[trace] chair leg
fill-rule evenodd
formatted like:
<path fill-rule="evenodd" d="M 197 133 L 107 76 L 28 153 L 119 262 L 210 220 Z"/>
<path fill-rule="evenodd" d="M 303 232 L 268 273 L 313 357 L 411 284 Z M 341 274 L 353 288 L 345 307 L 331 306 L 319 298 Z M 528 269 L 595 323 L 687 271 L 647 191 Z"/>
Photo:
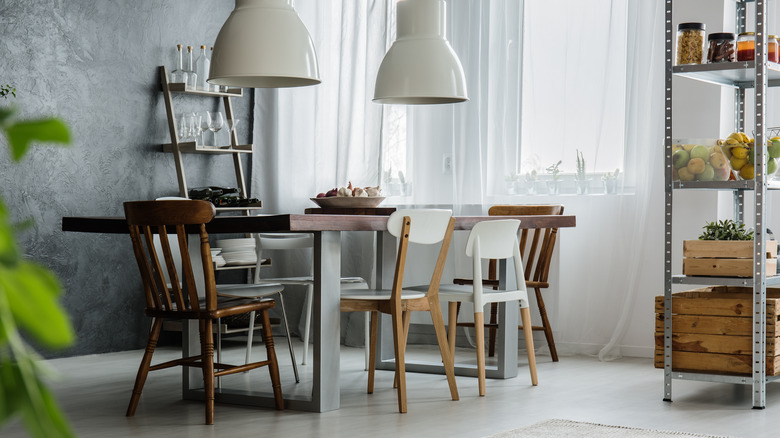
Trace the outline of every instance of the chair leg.
<path fill-rule="evenodd" d="M 204 384 L 204 393 L 206 409 L 205 414 L 205 418 L 206 424 L 214 424 L 215 379 L 214 376 L 214 346 L 212 333 L 211 320 L 201 319 L 199 323 L 201 343 L 202 369 Z"/>
<path fill-rule="evenodd" d="M 488 357 L 494 357 L 495 353 L 496 338 L 497 332 L 497 327 L 491 326 L 489 329 L 489 336 Z M 497 321 L 498 303 L 491 303 L 490 319 L 489 321 L 491 325 L 495 325 Z"/>
<path fill-rule="evenodd" d="M 306 365 L 308 362 L 309 340 L 311 319 L 312 310 L 313 294 L 314 285 L 310 283 L 307 287 L 306 303 L 306 307 L 304 327 L 303 352 L 302 365 Z"/>
<path fill-rule="evenodd" d="M 278 364 L 275 352 L 273 336 L 270 321 L 267 310 L 264 309 L 260 311 L 263 324 L 263 331 L 262 329 L 264 343 L 266 348 L 267 356 L 269 363 L 268 367 L 274 395 L 275 403 L 276 410 L 284 410 L 284 402 L 281 388 L 281 384 Z"/>
<path fill-rule="evenodd" d="M 216 362 L 222 364 L 221 357 L 222 346 L 221 344 L 222 336 L 221 327 L 222 329 L 221 318 L 216 319 L 216 350 L 215 348 L 216 354 Z M 216 377 L 216 388 L 221 388 L 221 377 Z"/>
<path fill-rule="evenodd" d="M 134 415 L 148 374 L 153 354 L 158 340 L 162 325 L 162 318 L 153 318 L 152 325 L 149 333 L 147 345 L 138 370 L 136 380 L 132 392 L 131 399 L 126 412 L 126 416 L 130 417 Z"/>
<path fill-rule="evenodd" d="M 398 406 L 401 413 L 407 413 L 405 366 L 405 349 L 402 317 L 400 309 L 394 309 L 391 314 L 392 319 L 395 361 L 395 366 L 398 383 Z"/>
<path fill-rule="evenodd" d="M 247 338 L 247 342 L 245 356 L 245 364 L 250 364 L 252 346 L 253 344 L 253 336 L 255 328 L 255 322 L 256 312 L 252 310 L 249 315 L 249 322 Z"/>
<path fill-rule="evenodd" d="M 366 347 L 369 352 L 368 377 L 368 382 L 367 393 L 372 394 L 374 389 L 375 366 L 376 356 L 377 341 L 378 323 L 380 315 L 379 312 L 365 312 L 370 314 L 370 330 L 369 345 Z"/>
<path fill-rule="evenodd" d="M 367 371 L 370 366 L 370 351 L 369 347 L 370 341 L 370 328 L 371 312 L 364 312 L 364 320 L 365 318 L 364 325 L 365 329 L 364 338 L 365 362 L 365 370 Z"/>
<path fill-rule="evenodd" d="M 551 325 L 548 318 L 544 302 L 540 288 L 534 288 L 540 315 L 542 320 L 543 328 L 548 345 L 551 353 L 552 361 L 557 363 L 558 357 L 557 350 L 555 346 L 555 342 L 553 336 Z"/>
<path fill-rule="evenodd" d="M 291 335 L 289 329 L 287 317 L 283 299 L 283 295 L 281 292 L 277 294 L 279 301 L 282 314 L 282 318 L 283 322 L 289 350 L 292 362 L 293 369 L 296 382 L 297 383 L 301 382 L 300 381 L 293 345 Z"/>
<path fill-rule="evenodd" d="M 454 355 L 456 340 L 457 317 L 458 315 L 458 306 L 459 302 L 452 301 L 448 303 L 448 315 L 449 319 L 448 324 L 448 337 L 450 352 L 454 363 Z"/>
<path fill-rule="evenodd" d="M 452 400 L 459 400 L 459 397 L 456 384 L 454 372 L 454 362 L 452 354 L 449 349 L 446 331 L 438 297 L 436 299 L 429 301 L 429 309 L 433 323 L 437 338 L 451 394 Z"/>
<path fill-rule="evenodd" d="M 406 344 L 407 345 L 409 330 L 411 315 L 410 311 L 403 312 L 402 320 L 403 319 L 404 336 L 403 338 L 404 352 Z M 394 377 L 394 381 L 393 388 L 398 388 L 398 374 L 397 369 Z"/>
<path fill-rule="evenodd" d="M 521 316 L 527 352 L 528 352 L 529 368 L 533 387 L 538 385 L 537 372 L 533 339 L 533 332 L 530 311 L 528 307 L 521 308 Z"/>
<path fill-rule="evenodd" d="M 485 374 L 485 354 L 484 347 L 485 349 L 484 332 L 484 312 L 475 312 L 474 315 L 475 333 L 476 341 L 477 366 L 478 370 L 478 380 L 479 396 L 485 396 L 486 389 Z"/>

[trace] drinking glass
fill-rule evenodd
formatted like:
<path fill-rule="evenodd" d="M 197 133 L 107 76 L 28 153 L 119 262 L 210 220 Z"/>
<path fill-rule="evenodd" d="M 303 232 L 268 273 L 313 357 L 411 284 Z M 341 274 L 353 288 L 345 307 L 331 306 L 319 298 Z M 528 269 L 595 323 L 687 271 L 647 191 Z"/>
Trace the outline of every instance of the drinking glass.
<path fill-rule="evenodd" d="M 236 129 L 236 125 L 239 123 L 240 119 L 227 119 L 227 132 L 229 136 L 229 142 L 232 146 L 232 142 L 233 134 Z"/>
<path fill-rule="evenodd" d="M 179 132 L 178 133 L 178 138 L 179 142 L 183 142 L 188 141 L 190 133 L 187 117 L 183 114 L 180 121 L 178 128 Z"/>
<path fill-rule="evenodd" d="M 203 135 L 201 140 L 203 145 L 206 145 L 206 139 L 205 132 L 209 130 L 209 126 L 211 123 L 211 115 L 209 111 L 202 111 L 199 115 L 198 135 Z"/>
<path fill-rule="evenodd" d="M 189 125 L 189 141 L 195 142 L 197 146 L 197 138 L 199 133 L 198 128 L 199 121 L 198 116 L 194 113 L 190 113 L 188 117 Z"/>
<path fill-rule="evenodd" d="M 208 128 L 213 134 L 214 138 L 214 142 L 215 146 L 217 142 L 216 137 L 217 132 L 221 130 L 224 124 L 223 114 L 218 111 L 211 114 L 211 119 Z"/>

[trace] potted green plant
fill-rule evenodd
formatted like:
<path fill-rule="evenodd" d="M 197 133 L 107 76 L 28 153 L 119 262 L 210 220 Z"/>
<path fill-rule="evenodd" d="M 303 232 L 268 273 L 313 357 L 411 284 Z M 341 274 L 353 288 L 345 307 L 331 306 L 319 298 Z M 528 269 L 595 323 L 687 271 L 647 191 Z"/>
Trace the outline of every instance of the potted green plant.
<path fill-rule="evenodd" d="M 538 173 L 536 169 L 526 172 L 524 179 L 525 179 L 525 186 L 529 195 L 533 195 L 536 194 L 536 184 L 538 177 Z"/>
<path fill-rule="evenodd" d="M 585 161 L 582 152 L 576 149 L 576 162 L 575 185 L 576 183 L 577 194 L 587 194 L 590 182 L 587 178 L 586 170 L 585 165 Z"/>
<path fill-rule="evenodd" d="M 746 228 L 744 223 L 739 223 L 732 220 L 722 220 L 708 223 L 703 227 L 702 233 L 697 240 L 683 240 L 683 275 L 691 275 L 753 277 L 754 231 Z M 765 240 L 764 245 L 764 250 L 766 254 L 766 276 L 776 276 L 777 258 L 777 240 Z"/>
<path fill-rule="evenodd" d="M 59 302 L 61 287 L 56 277 L 46 268 L 25 257 L 16 242 L 14 233 L 21 227 L 11 221 L 10 215 L 0 198 L 0 428 L 10 420 L 20 416 L 30 435 L 37 438 L 70 437 L 74 435 L 46 383 L 49 370 L 39 364 L 39 356 L 27 340 L 47 348 L 62 349 L 72 344 L 76 335 L 66 313 Z M 17 120 L 15 108 L 0 106 L 0 131 L 6 139 L 14 162 L 19 162 L 34 142 L 70 143 L 70 137 L 67 127 L 58 119 Z M 16 89 L 9 85 L 0 85 L 0 97 L 7 99 L 9 95 L 16 96 Z"/>
<path fill-rule="evenodd" d="M 559 189 L 560 175 L 561 171 L 559 167 L 563 160 L 559 160 L 558 162 L 550 166 L 546 170 L 546 172 L 551 175 L 552 179 L 547 182 L 548 194 L 559 194 Z"/>
<path fill-rule="evenodd" d="M 605 193 L 608 194 L 612 194 L 616 193 L 617 185 L 617 179 L 620 172 L 619 168 L 612 172 L 607 172 L 602 176 L 602 180 L 604 185 Z"/>

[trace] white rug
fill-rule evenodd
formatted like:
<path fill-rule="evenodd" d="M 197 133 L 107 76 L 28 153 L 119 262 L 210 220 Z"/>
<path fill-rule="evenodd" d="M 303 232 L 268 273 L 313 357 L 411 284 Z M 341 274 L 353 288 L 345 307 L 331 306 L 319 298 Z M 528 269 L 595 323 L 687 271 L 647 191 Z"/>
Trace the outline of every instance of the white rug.
<path fill-rule="evenodd" d="M 568 420 L 552 419 L 529 426 L 492 435 L 485 438 L 668 438 L 729 438 L 727 437 L 679 432 L 642 429 L 572 421 Z"/>

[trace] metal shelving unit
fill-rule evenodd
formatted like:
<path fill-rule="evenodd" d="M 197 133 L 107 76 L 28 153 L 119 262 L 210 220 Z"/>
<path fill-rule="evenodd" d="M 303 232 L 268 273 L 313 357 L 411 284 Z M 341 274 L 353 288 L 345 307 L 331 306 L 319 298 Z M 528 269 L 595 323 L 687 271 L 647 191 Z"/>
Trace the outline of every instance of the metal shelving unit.
<path fill-rule="evenodd" d="M 780 283 L 780 277 L 766 277 L 766 253 L 761 249 L 766 227 L 764 220 L 766 211 L 765 198 L 767 190 L 780 187 L 768 187 L 766 175 L 766 156 L 763 146 L 766 141 L 766 94 L 768 86 L 780 86 L 780 65 L 767 62 L 767 39 L 766 28 L 767 0 L 749 1 L 755 4 L 756 41 L 755 61 L 697 65 L 673 66 L 675 31 L 673 27 L 673 0 L 666 0 L 665 61 L 665 240 L 664 364 L 664 401 L 672 401 L 672 383 L 674 379 L 714 382 L 722 382 L 753 385 L 753 408 L 762 409 L 766 407 L 766 383 L 780 378 L 766 376 L 766 286 Z M 673 91 L 672 79 L 674 75 L 734 88 L 735 96 L 735 131 L 744 131 L 745 89 L 755 89 L 755 177 L 754 181 L 733 181 L 714 183 L 672 181 L 672 107 Z M 748 376 L 729 376 L 709 373 L 675 372 L 672 368 L 672 318 L 671 305 L 673 284 L 745 286 L 753 288 L 753 329 L 752 374 Z M 690 277 L 672 275 L 672 204 L 674 191 L 691 189 L 730 190 L 734 195 L 734 220 L 743 221 L 746 194 L 753 192 L 755 226 L 753 255 L 755 270 L 752 278 Z M 748 1 L 736 0 L 736 32 L 744 32 Z"/>

